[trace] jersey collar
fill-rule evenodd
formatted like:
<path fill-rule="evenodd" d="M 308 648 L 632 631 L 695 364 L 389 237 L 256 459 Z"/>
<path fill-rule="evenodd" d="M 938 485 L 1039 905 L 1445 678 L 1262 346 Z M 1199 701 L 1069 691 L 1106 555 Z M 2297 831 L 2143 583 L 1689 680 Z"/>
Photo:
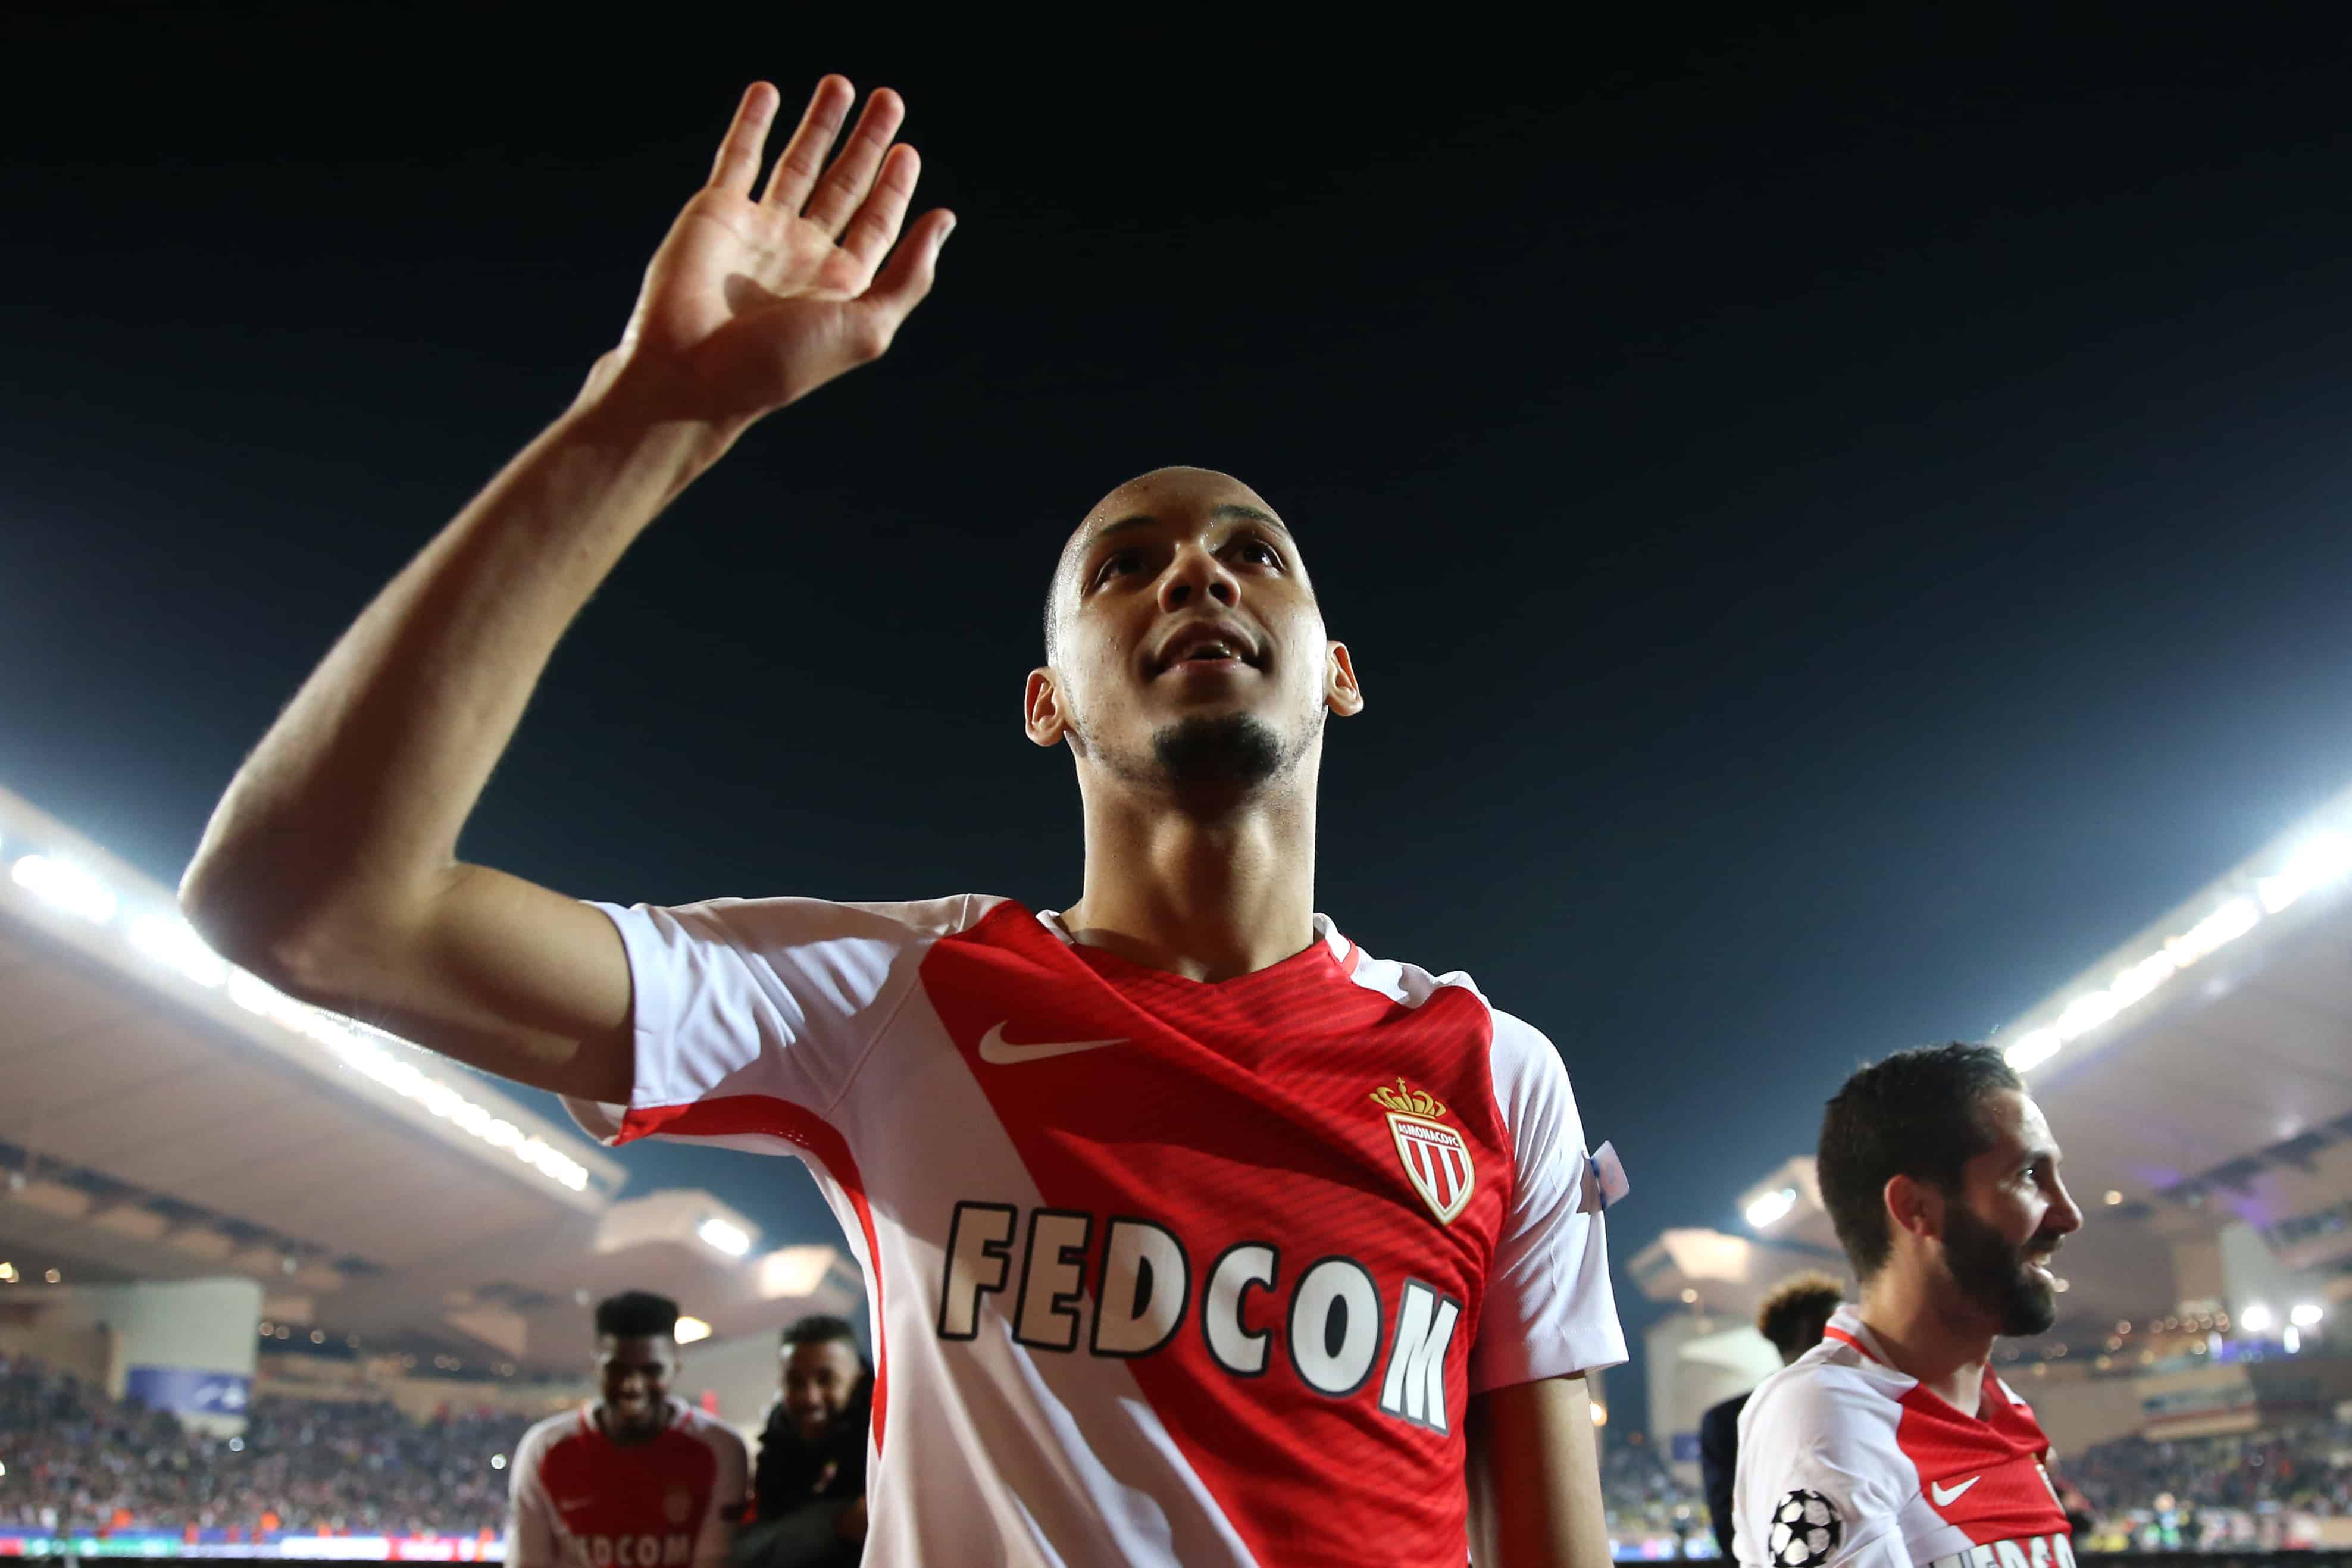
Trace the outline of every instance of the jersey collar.
<path fill-rule="evenodd" d="M 1893 1370 L 1893 1364 L 1883 1346 L 1860 1318 L 1858 1306 L 1842 1302 L 1834 1312 L 1824 1332 L 1824 1339 L 1851 1346 L 1881 1366 Z"/>
<path fill-rule="evenodd" d="M 1345 967 L 1349 965 L 1352 953 L 1352 944 L 1340 934 L 1328 915 L 1317 912 L 1312 917 L 1315 938 L 1328 948 L 1334 961 Z M 1041 910 L 1036 913 L 1037 921 L 1064 944 L 1075 948 L 1077 945 L 1064 923 L 1059 911 Z"/>

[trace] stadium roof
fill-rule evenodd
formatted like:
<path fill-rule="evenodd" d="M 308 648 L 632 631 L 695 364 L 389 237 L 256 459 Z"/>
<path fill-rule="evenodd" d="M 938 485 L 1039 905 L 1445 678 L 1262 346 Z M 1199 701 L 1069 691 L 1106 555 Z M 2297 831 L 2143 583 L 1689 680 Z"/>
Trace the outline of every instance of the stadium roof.
<path fill-rule="evenodd" d="M 213 956 L 179 916 L 172 893 L 22 800 L 0 791 L 0 1244 L 36 1256 L 73 1260 L 88 1277 L 164 1279 L 233 1272 L 261 1280 L 277 1316 L 346 1333 L 428 1333 L 523 1360 L 568 1360 L 586 1332 L 579 1299 L 631 1286 L 665 1288 L 720 1334 L 772 1326 L 790 1303 L 844 1312 L 857 1300 L 855 1271 L 832 1246 L 813 1243 L 757 1255 L 758 1228 L 705 1193 L 661 1192 L 617 1202 L 625 1167 L 574 1129 L 541 1114 L 485 1078 L 381 1031 L 296 1001 Z"/>

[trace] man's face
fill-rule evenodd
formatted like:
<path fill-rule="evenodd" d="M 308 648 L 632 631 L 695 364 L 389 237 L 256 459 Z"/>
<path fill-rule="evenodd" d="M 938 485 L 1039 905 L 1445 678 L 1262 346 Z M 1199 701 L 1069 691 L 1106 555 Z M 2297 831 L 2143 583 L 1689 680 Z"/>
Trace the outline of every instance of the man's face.
<path fill-rule="evenodd" d="M 614 1433 L 645 1434 L 659 1427 L 669 1389 L 679 1364 L 676 1341 L 668 1336 L 599 1336 L 595 1360 L 608 1422 Z"/>
<path fill-rule="evenodd" d="M 2001 1335 L 2045 1333 L 2057 1318 L 2052 1260 L 2064 1236 L 2079 1228 L 2084 1219 L 2059 1176 L 2060 1152 L 2036 1103 L 2020 1091 L 2000 1090 L 1984 1096 L 1978 1109 L 1994 1145 L 1965 1166 L 1960 1192 L 1945 1205 L 1942 1243 L 1944 1261 L 1956 1292 L 1990 1319 Z"/>
<path fill-rule="evenodd" d="M 812 1443 L 821 1438 L 847 1406 L 858 1385 L 862 1371 L 855 1348 L 844 1340 L 786 1346 L 782 1363 L 782 1398 L 788 1416 L 803 1441 Z"/>
<path fill-rule="evenodd" d="M 1066 737 L 1085 761 L 1109 776 L 1149 787 L 1241 796 L 1288 772 L 1318 747 L 1324 712 L 1354 713 L 1360 704 L 1347 651 L 1328 641 L 1297 546 L 1263 497 L 1230 476 L 1198 468 L 1162 469 L 1120 487 L 1094 508 L 1066 548 L 1055 587 L 1057 625 L 1053 668 L 1032 673 L 1027 715 L 1032 737 L 1046 744 Z"/>

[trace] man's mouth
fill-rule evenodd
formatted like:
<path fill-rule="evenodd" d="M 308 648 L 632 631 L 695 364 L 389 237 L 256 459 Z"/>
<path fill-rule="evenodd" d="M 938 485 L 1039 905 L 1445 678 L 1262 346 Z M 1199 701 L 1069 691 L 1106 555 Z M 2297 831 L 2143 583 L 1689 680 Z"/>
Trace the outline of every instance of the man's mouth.
<path fill-rule="evenodd" d="M 1256 654 L 1253 644 L 1235 629 L 1209 622 L 1179 632 L 1161 649 L 1158 662 L 1158 674 L 1181 668 L 1209 670 L 1233 670 L 1255 665 Z"/>

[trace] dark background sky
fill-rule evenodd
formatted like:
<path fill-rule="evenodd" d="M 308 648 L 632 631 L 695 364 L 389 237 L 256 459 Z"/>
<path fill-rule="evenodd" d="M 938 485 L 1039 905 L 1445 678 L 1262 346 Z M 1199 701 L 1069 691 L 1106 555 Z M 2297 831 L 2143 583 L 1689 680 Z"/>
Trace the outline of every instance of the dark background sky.
<path fill-rule="evenodd" d="M 1329 737 L 1318 903 L 1374 952 L 1472 973 L 1563 1050 L 1591 1131 L 1623 1150 L 1636 1191 L 1612 1219 L 1620 1265 L 1668 1224 L 1734 1224 L 1737 1190 L 1811 1140 L 1822 1099 L 1858 1060 L 1933 1039 L 1984 1035 L 2352 779 L 2348 414 L 2352 414 L 2352 102 L 2343 32 L 2199 8 L 1866 14 L 1523 37 L 1486 12 L 1471 36 L 1275 42 L 1265 18 L 940 37 L 906 17 L 819 39 L 782 16 L 651 6 L 599 37 L 572 12 L 525 37 L 415 11 L 338 22 L 221 10 L 8 21 L 0 65 L 0 783 L 171 880 L 239 758 L 366 598 L 570 395 L 624 321 L 638 276 L 750 78 L 776 79 L 793 109 L 824 69 L 906 93 L 931 203 L 960 213 L 939 287 L 889 356 L 761 427 L 644 538 L 569 639 L 465 841 L 467 854 L 583 895 L 670 902 L 730 893 L 897 899 L 977 888 L 1056 906 L 1076 893 L 1079 844 L 1067 760 L 1021 739 L 1017 699 L 1057 542 L 1102 491 L 1169 461 L 1234 471 L 1292 519 L 1371 706 Z M 795 1166 L 640 1147 L 632 1182 L 706 1186 L 784 1239 L 831 1229 Z"/>

